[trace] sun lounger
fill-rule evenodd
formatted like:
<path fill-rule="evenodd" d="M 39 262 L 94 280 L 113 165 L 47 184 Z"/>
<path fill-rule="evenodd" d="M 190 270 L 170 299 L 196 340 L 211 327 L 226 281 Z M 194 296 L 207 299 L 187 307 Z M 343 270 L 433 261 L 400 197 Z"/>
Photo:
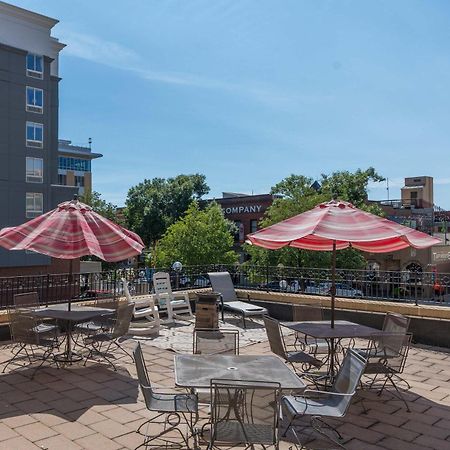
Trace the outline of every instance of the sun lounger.
<path fill-rule="evenodd" d="M 223 311 L 227 310 L 242 316 L 244 327 L 246 329 L 246 324 L 245 319 L 251 317 L 263 316 L 268 314 L 267 308 L 260 307 L 247 302 L 242 301 L 238 298 L 229 272 L 213 272 L 208 274 L 212 288 L 214 292 L 220 293 L 222 305 L 222 321 L 223 319 Z"/>

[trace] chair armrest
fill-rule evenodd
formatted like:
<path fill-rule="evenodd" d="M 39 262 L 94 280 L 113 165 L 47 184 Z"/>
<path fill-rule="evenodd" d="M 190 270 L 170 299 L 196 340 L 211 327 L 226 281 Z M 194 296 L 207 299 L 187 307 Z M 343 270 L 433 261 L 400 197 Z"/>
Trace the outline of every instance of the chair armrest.
<path fill-rule="evenodd" d="M 173 299 L 182 298 L 188 301 L 189 301 L 189 294 L 186 292 L 173 292 Z"/>
<path fill-rule="evenodd" d="M 322 391 L 311 389 L 306 389 L 301 396 L 302 397 L 306 399 L 310 393 L 315 395 L 316 396 L 322 396 L 320 395 L 326 396 L 345 397 L 352 396 L 355 394 L 355 390 L 351 393 L 341 393 L 326 391 Z M 301 397 L 299 396 L 293 396 L 296 397 Z"/>

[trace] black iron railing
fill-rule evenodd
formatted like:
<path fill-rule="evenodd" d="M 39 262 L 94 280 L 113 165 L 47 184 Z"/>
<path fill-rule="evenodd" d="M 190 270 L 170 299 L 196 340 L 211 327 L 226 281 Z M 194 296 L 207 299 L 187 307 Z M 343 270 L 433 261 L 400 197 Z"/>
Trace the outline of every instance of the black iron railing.
<path fill-rule="evenodd" d="M 123 283 L 126 282 L 132 295 L 144 294 L 153 291 L 152 276 L 157 271 L 169 272 L 173 291 L 209 287 L 208 272 L 227 271 L 231 274 L 235 286 L 239 288 L 298 294 L 323 295 L 330 295 L 331 281 L 331 271 L 327 269 L 312 268 L 276 267 L 245 265 L 212 265 L 184 267 L 181 273 L 168 268 L 150 269 L 123 269 L 98 273 L 54 274 L 0 278 L 0 308 L 6 308 L 13 305 L 14 294 L 29 292 L 37 292 L 42 304 L 90 299 L 123 295 Z M 337 269 L 336 289 L 338 297 L 359 298 L 370 300 L 384 300 L 414 303 L 430 303 L 450 306 L 450 274 L 437 274 L 433 272 L 345 270 Z"/>

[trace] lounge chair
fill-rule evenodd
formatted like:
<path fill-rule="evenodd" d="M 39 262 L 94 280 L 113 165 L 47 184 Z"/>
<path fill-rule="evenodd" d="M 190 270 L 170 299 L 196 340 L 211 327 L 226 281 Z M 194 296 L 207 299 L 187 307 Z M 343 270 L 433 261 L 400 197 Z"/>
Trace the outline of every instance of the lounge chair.
<path fill-rule="evenodd" d="M 260 307 L 247 302 L 242 301 L 238 298 L 229 272 L 213 272 L 208 274 L 213 291 L 219 293 L 221 297 L 222 315 L 222 320 L 224 320 L 223 311 L 227 310 L 242 316 L 244 327 L 246 329 L 246 324 L 245 319 L 249 317 L 261 317 L 268 314 L 267 308 Z"/>

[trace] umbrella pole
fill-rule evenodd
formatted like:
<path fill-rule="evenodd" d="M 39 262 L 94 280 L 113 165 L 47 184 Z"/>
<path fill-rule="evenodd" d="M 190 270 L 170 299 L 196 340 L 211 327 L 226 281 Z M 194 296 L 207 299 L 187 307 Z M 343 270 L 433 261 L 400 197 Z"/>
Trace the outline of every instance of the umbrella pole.
<path fill-rule="evenodd" d="M 69 275 L 68 279 L 69 285 L 69 296 L 68 307 L 68 311 L 71 311 L 72 292 L 72 288 L 73 288 L 72 284 L 73 280 L 73 259 L 70 259 L 69 268 Z"/>
<path fill-rule="evenodd" d="M 334 239 L 333 243 L 332 258 L 332 266 L 331 275 L 332 279 L 331 292 L 331 328 L 334 328 L 335 316 L 335 305 L 336 283 L 336 242 Z"/>
<path fill-rule="evenodd" d="M 335 309 L 336 279 L 336 242 L 334 239 L 333 243 L 332 258 L 332 267 L 331 274 L 332 278 L 331 293 L 331 328 L 334 329 L 335 315 Z M 333 379 L 335 374 L 334 372 L 335 344 L 335 339 L 331 337 L 330 348 L 330 374 Z"/>

